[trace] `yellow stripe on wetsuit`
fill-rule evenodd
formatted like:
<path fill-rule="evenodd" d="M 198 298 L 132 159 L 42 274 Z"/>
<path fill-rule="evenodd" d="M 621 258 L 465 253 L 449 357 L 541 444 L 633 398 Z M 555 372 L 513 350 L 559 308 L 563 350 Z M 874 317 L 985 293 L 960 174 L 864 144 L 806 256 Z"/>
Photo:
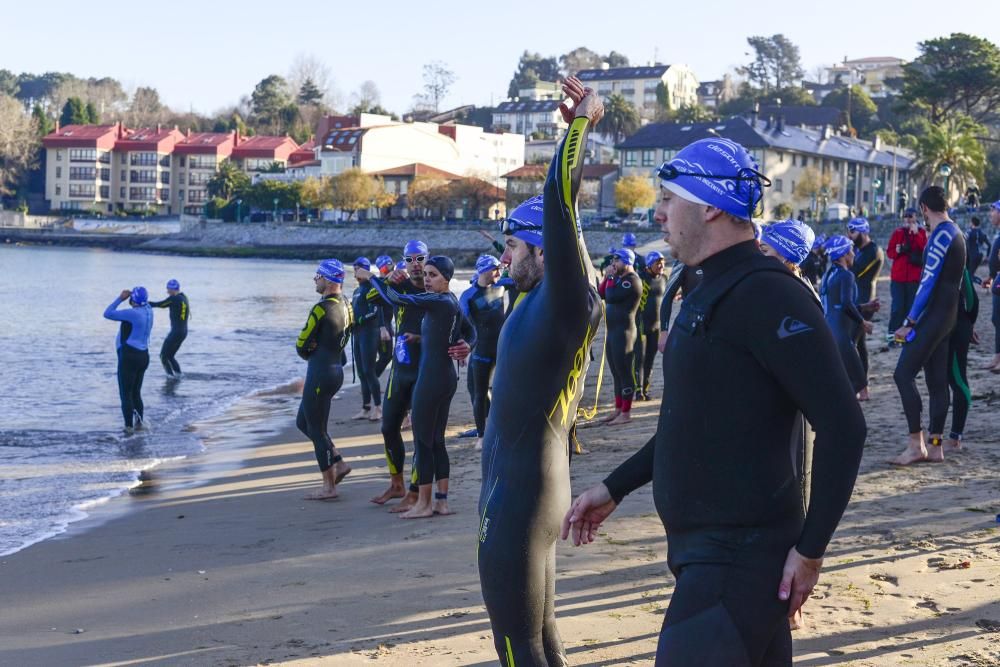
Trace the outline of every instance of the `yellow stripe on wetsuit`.
<path fill-rule="evenodd" d="M 576 233 L 580 234 L 576 218 L 576 202 L 574 201 L 572 183 L 574 170 L 580 167 L 584 156 L 583 143 L 589 119 L 585 118 L 576 118 L 570 126 L 565 137 L 560 158 L 560 167 L 559 182 L 563 206 L 568 215 Z M 578 243 L 577 247 L 582 273 L 587 274 L 587 262 Z"/>

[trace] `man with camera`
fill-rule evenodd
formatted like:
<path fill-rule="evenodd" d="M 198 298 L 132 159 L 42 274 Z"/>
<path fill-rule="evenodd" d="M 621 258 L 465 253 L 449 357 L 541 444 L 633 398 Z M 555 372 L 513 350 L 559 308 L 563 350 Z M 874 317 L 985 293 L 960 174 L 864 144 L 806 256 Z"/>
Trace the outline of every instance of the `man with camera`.
<path fill-rule="evenodd" d="M 891 303 L 888 336 L 891 346 L 896 344 L 892 342 L 893 334 L 903 323 L 904 318 L 912 306 L 920 281 L 923 263 L 922 256 L 927 243 L 927 234 L 925 229 L 919 225 L 915 209 L 909 208 L 904 211 L 903 224 L 894 231 L 887 246 L 887 255 L 892 260 L 890 289 Z"/>

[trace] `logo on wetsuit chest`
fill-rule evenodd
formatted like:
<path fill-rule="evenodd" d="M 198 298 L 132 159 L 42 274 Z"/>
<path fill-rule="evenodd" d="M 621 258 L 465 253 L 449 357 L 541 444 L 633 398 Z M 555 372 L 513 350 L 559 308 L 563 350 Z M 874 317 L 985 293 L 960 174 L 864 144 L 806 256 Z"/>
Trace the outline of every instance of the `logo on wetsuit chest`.
<path fill-rule="evenodd" d="M 814 330 L 811 326 L 793 318 L 789 317 L 785 317 L 780 324 L 777 333 L 779 339 L 785 339 L 792 336 Z"/>
<path fill-rule="evenodd" d="M 562 408 L 560 423 L 563 427 L 567 427 L 572 405 L 578 395 L 583 383 L 580 378 L 584 371 L 588 348 L 592 340 L 590 324 L 588 326 L 584 339 L 580 347 L 574 355 L 573 366 L 568 375 L 565 387 L 560 392 L 555 405 L 549 415 L 550 420 L 558 409 Z"/>
<path fill-rule="evenodd" d="M 952 236 L 948 233 L 943 231 L 942 233 L 933 235 L 932 239 L 932 243 L 928 245 L 927 251 L 927 255 L 921 280 L 922 283 L 929 281 L 940 267 L 950 246 Z"/>

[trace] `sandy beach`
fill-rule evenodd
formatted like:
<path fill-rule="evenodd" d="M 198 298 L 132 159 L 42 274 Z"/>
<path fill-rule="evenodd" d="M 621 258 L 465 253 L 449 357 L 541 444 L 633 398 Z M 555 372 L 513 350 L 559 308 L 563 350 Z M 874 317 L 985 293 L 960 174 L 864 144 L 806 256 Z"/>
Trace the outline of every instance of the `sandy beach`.
<path fill-rule="evenodd" d="M 357 387 L 344 391 L 334 403 L 329 430 L 354 468 L 334 502 L 308 502 L 301 498 L 319 480 L 311 447 L 293 425 L 299 397 L 293 392 L 256 396 L 196 430 L 207 439 L 204 454 L 154 469 L 143 485 L 99 508 L 68 532 L 0 560 L 0 665 L 495 665 L 496 657 L 479 587 L 475 557 L 479 464 L 472 440 L 454 437 L 472 422 L 464 372 L 452 408 L 448 444 L 452 459 L 450 503 L 456 515 L 407 522 L 368 501 L 386 486 L 385 462 L 377 424 L 348 420 L 360 404 Z M 974 401 L 966 433 L 966 451 L 950 455 L 944 464 L 892 469 L 886 463 L 904 444 L 905 424 L 891 375 L 898 352 L 886 349 L 879 335 L 870 341 L 873 399 L 864 405 L 870 433 L 854 498 L 829 549 L 819 586 L 805 608 L 807 628 L 795 632 L 796 665 L 921 666 L 1000 666 L 1000 403 L 1000 377 L 981 370 L 993 345 L 986 298 L 969 364 Z M 665 566 L 666 541 L 647 487 L 629 497 L 605 526 L 599 542 L 583 549 L 559 544 L 557 615 L 571 661 L 576 666 L 652 665 L 658 632 L 674 583 Z M 632 425 L 617 429 L 587 424 L 579 436 L 590 453 L 572 460 L 573 493 L 584 490 L 645 442 L 655 429 L 659 400 L 637 404 Z M 592 365 L 586 401 L 592 403 L 597 364 Z M 605 380 L 601 403 L 610 403 L 610 377 Z M 662 395 L 661 376 L 656 370 L 653 394 Z M 889 303 L 887 280 L 879 288 L 884 305 Z M 881 314 L 875 331 L 884 335 L 886 314 Z"/>

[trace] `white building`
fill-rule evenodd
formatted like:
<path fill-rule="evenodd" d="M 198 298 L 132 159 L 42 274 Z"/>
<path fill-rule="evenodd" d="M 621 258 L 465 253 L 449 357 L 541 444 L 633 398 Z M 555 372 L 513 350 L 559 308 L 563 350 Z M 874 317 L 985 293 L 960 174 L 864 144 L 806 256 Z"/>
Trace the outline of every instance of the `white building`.
<path fill-rule="evenodd" d="M 900 83 L 904 75 L 903 66 L 906 62 L 900 58 L 890 57 L 867 57 L 858 59 L 849 60 L 845 58 L 843 62 L 826 68 L 826 74 L 827 82 L 831 84 L 850 85 L 856 84 L 862 87 L 871 98 L 882 98 L 899 92 Z"/>
<path fill-rule="evenodd" d="M 603 66 L 599 69 L 581 70 L 576 76 L 587 85 L 594 87 L 601 96 L 606 98 L 613 94 L 621 95 L 635 107 L 643 119 L 650 119 L 654 117 L 658 103 L 657 96 L 658 86 L 662 83 L 665 87 L 670 108 L 676 110 L 684 106 L 693 106 L 698 104 L 698 94 L 699 82 L 692 70 L 684 64 L 671 65 L 636 66 L 613 68 Z"/>
<path fill-rule="evenodd" d="M 501 103 L 493 114 L 493 129 L 502 132 L 512 132 L 539 139 L 551 139 L 559 135 L 567 126 L 559 110 L 561 99 L 553 100 L 512 100 Z"/>

